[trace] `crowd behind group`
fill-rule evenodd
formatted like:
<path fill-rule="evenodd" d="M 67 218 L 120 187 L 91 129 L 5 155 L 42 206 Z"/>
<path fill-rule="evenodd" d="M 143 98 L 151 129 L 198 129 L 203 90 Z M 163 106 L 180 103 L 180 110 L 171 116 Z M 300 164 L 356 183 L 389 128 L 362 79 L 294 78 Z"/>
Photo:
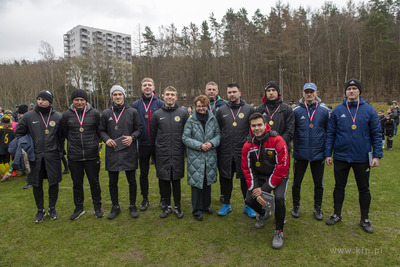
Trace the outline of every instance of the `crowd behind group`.
<path fill-rule="evenodd" d="M 345 83 L 343 102 L 333 109 L 322 103 L 315 83 L 307 83 L 303 86 L 302 97 L 296 105 L 292 107 L 282 101 L 279 85 L 272 81 L 267 83 L 261 105 L 256 108 L 242 100 L 240 86 L 236 83 L 227 84 L 227 102 L 220 97 L 218 86 L 215 82 L 206 83 L 204 94 L 194 98 L 193 107 L 183 108 L 177 105 L 178 93 L 176 88 L 169 86 L 163 90 L 163 101 L 157 97 L 153 80 L 145 77 L 141 83 L 142 97 L 130 105 L 125 101 L 126 93 L 123 87 L 115 84 L 110 90 L 112 105 L 101 114 L 88 103 L 88 97 L 85 91 L 80 89 L 74 90 L 71 95 L 71 106 L 62 114 L 55 111 L 52 105 L 54 95 L 46 89 L 38 93 L 36 105 L 20 105 L 16 112 L 0 110 L 0 167 L 3 182 L 17 175 L 16 170 L 27 175 L 28 188 L 32 187 L 38 211 L 33 221 L 38 224 L 48 215 L 52 221 L 59 218 L 56 207 L 62 174 L 61 162 L 67 154 L 64 173 L 71 171 L 75 209 L 69 219 L 76 220 L 85 213 L 83 184 L 85 172 L 89 182 L 95 217 L 100 218 L 104 216 L 99 179 L 100 164 L 99 143 L 105 142 L 105 168 L 108 172 L 109 188 L 112 204 L 108 219 L 115 219 L 121 212 L 118 191 L 119 173 L 124 171 L 129 185 L 129 213 L 132 218 L 136 218 L 149 207 L 149 175 L 150 157 L 154 160 L 159 187 L 161 218 L 165 218 L 174 213 L 179 220 L 184 216 L 181 207 L 181 180 L 185 173 L 185 155 L 187 155 L 187 182 L 191 189 L 192 215 L 195 220 L 203 221 L 203 214 L 214 214 L 211 205 L 211 186 L 219 176 L 221 208 L 216 212 L 220 216 L 225 216 L 232 211 L 231 200 L 234 176 L 239 179 L 243 202 L 243 211 L 249 218 L 256 218 L 255 228 L 261 229 L 274 211 L 276 228 L 273 234 L 272 247 L 279 250 L 283 245 L 283 232 L 286 210 L 285 199 L 290 164 L 293 165 L 294 176 L 292 185 L 293 217 L 300 218 L 300 194 L 302 181 L 309 163 L 314 183 L 314 217 L 319 221 L 323 220 L 322 207 L 324 166 L 334 166 L 335 183 L 334 194 L 334 212 L 326 221 L 326 225 L 334 225 L 342 220 L 342 207 L 349 170 L 353 169 L 358 187 L 362 229 L 369 233 L 374 233 L 369 216 L 371 197 L 369 187 L 370 167 L 376 167 L 383 156 L 383 148 L 393 150 L 393 135 L 397 134 L 400 110 L 395 100 L 385 116 L 383 110 L 376 111 L 361 98 L 362 86 L 359 80 L 351 79 Z M 44 205 L 43 179 L 47 179 L 49 184 L 49 202 L 47 215 Z M 136 171 L 140 167 L 139 185 L 143 201 L 136 207 L 137 193 Z M 268 202 L 264 194 L 274 192 L 273 208 Z M 67 153 L 63 147 L 67 140 Z M 290 152 L 294 160 L 290 163 Z M 13 158 L 10 166 L 10 153 Z"/>

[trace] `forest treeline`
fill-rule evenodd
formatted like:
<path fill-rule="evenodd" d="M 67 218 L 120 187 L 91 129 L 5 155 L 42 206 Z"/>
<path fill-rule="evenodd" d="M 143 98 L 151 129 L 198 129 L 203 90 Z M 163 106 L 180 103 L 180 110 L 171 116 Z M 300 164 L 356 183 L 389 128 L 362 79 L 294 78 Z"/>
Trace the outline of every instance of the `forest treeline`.
<path fill-rule="evenodd" d="M 77 86 L 92 90 L 90 100 L 100 111 L 109 105 L 109 90 L 113 84 L 120 84 L 127 89 L 130 102 L 140 96 L 140 82 L 143 77 L 152 77 L 155 81 L 158 95 L 167 86 L 172 85 L 178 89 L 180 97 L 179 104 L 186 105 L 191 104 L 193 97 L 203 92 L 205 85 L 209 80 L 219 83 L 221 96 L 225 97 L 226 84 L 234 81 L 239 83 L 242 89 L 242 97 L 248 102 L 259 104 L 267 81 L 274 80 L 280 84 L 285 102 L 301 98 L 301 90 L 304 82 L 315 82 L 325 103 L 340 102 L 344 95 L 344 82 L 350 78 L 359 78 L 363 84 L 362 96 L 370 101 L 389 101 L 399 96 L 400 78 L 400 1 L 388 0 L 372 0 L 367 2 L 356 4 L 350 0 L 345 7 L 338 7 L 332 2 L 326 2 L 318 9 L 312 10 L 299 7 L 294 9 L 287 4 L 278 1 L 268 14 L 263 14 L 258 10 L 250 16 L 244 7 L 238 11 L 229 8 L 219 21 L 212 13 L 201 25 L 191 24 L 179 30 L 174 25 L 160 26 L 157 33 L 149 27 L 137 26 L 133 39 L 133 54 L 131 63 L 117 61 L 107 55 L 96 52 L 98 48 L 93 47 L 89 56 L 82 58 L 56 58 L 50 44 L 43 42 L 39 50 L 43 59 L 33 62 L 23 60 L 0 64 L 0 104 L 4 106 L 32 102 L 39 91 L 46 88 L 55 93 L 55 106 L 62 111 L 70 104 L 69 95 Z M 85 88 L 88 81 L 93 85 Z"/>

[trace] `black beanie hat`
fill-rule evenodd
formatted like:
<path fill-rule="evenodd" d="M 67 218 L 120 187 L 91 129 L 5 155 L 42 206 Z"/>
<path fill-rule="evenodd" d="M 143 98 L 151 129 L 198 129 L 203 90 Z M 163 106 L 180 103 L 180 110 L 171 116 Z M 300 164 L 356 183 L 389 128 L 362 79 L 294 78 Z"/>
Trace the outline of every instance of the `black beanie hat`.
<path fill-rule="evenodd" d="M 346 91 L 349 86 L 355 86 L 359 89 L 360 93 L 361 96 L 362 90 L 362 86 L 360 81 L 354 78 L 352 78 L 348 80 L 345 84 L 345 94 L 346 96 Z"/>
<path fill-rule="evenodd" d="M 272 87 L 275 88 L 279 95 L 280 93 L 280 89 L 277 83 L 278 82 L 272 81 L 271 81 L 267 83 L 265 88 L 265 92 L 268 88 Z"/>
<path fill-rule="evenodd" d="M 84 99 L 87 103 L 88 99 L 86 91 L 85 91 L 81 89 L 77 89 L 75 90 L 71 93 L 71 103 L 75 98 L 80 97 Z"/>
<path fill-rule="evenodd" d="M 52 104 L 53 100 L 53 95 L 50 91 L 46 90 L 42 90 L 42 92 L 41 90 L 37 96 L 38 99 L 40 97 L 47 100 Z"/>
<path fill-rule="evenodd" d="M 18 113 L 21 114 L 26 114 L 24 113 L 28 112 L 28 106 L 24 104 L 22 105 L 20 105 L 18 109 Z"/>

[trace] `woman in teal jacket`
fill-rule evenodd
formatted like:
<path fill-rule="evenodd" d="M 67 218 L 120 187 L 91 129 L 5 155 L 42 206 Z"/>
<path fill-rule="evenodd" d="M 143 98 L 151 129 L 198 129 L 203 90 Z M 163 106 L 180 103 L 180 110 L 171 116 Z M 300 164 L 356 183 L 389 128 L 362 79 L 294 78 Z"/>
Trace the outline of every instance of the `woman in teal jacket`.
<path fill-rule="evenodd" d="M 192 205 L 193 209 L 192 214 L 196 220 L 201 221 L 203 212 L 210 214 L 214 213 L 210 207 L 211 201 L 211 185 L 217 181 L 217 152 L 216 148 L 220 143 L 220 130 L 217 121 L 212 112 L 208 110 L 208 105 L 209 101 L 206 95 L 201 95 L 195 98 L 195 111 L 192 116 L 186 122 L 182 138 L 183 142 L 188 147 L 187 170 L 187 175 L 188 183 L 191 187 L 192 195 Z"/>

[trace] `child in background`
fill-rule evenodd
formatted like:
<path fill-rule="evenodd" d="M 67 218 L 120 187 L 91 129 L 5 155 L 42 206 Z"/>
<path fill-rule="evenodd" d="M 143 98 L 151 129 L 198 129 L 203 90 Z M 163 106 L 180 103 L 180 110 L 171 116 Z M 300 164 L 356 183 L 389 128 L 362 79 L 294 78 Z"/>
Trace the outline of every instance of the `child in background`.
<path fill-rule="evenodd" d="M 393 108 L 391 107 L 389 107 L 387 111 L 387 114 L 385 118 L 384 119 L 385 129 L 385 133 L 387 137 L 387 146 L 386 150 L 392 150 L 393 142 L 394 128 L 395 120 L 394 122 Z"/>
<path fill-rule="evenodd" d="M 385 129 L 384 118 L 385 120 L 384 110 L 380 109 L 379 111 L 378 109 L 378 114 L 379 118 L 382 131 L 382 147 L 384 150 L 385 146 Z"/>
<path fill-rule="evenodd" d="M 9 114 L 5 114 L 1 117 L 0 126 L 0 170 L 3 174 L 0 176 L 2 177 L 1 182 L 8 180 L 11 175 L 9 175 L 10 161 L 10 155 L 8 152 L 8 148 L 9 144 L 14 138 L 14 132 L 12 128 L 11 120 L 11 116 Z"/>

